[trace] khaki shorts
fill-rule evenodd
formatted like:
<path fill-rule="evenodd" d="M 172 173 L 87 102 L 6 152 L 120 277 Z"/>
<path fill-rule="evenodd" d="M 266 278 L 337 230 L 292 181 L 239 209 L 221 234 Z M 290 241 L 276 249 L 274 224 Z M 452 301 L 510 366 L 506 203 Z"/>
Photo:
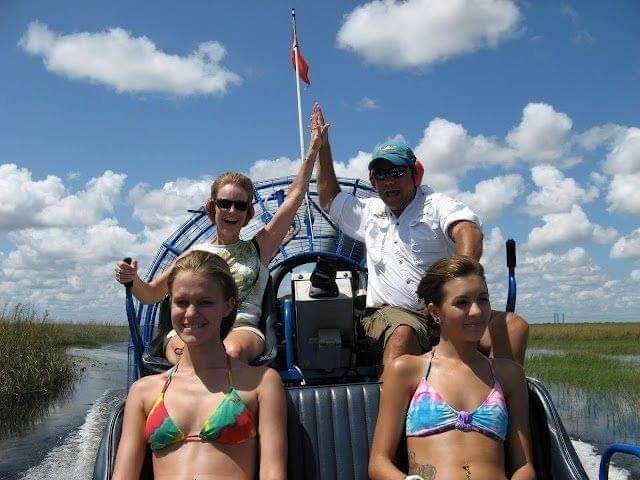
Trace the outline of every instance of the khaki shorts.
<path fill-rule="evenodd" d="M 418 339 L 423 351 L 429 351 L 438 341 L 438 336 L 428 330 L 426 317 L 421 313 L 393 306 L 386 305 L 379 308 L 373 309 L 368 308 L 365 312 L 361 320 L 362 327 L 371 347 L 379 354 L 382 353 L 386 344 L 393 333 L 398 326 L 405 325 L 410 327 L 416 332 Z"/>

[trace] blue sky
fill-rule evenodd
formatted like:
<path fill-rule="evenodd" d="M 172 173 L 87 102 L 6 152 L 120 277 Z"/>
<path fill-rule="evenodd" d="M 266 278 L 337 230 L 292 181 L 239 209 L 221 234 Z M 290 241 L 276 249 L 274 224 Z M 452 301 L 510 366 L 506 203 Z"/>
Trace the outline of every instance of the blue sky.
<path fill-rule="evenodd" d="M 377 142 L 400 135 L 412 146 L 426 167 L 425 182 L 472 205 L 484 219 L 485 257 L 492 295 L 500 306 L 504 298 L 503 240 L 511 236 L 519 242 L 519 310 L 532 321 L 550 321 L 554 312 L 565 312 L 567 320 L 637 320 L 640 303 L 640 82 L 640 6 L 635 2 L 573 2 L 492 0 L 420 1 L 402 2 L 308 2 L 298 6 L 298 31 L 303 52 L 310 65 L 311 86 L 302 90 L 306 115 L 315 99 L 321 102 L 331 126 L 331 142 L 339 175 L 364 176 L 370 150 Z M 0 108 L 0 302 L 28 302 L 62 320 L 119 320 L 121 291 L 112 279 L 113 261 L 129 252 L 147 263 L 162 240 L 185 219 L 185 210 L 200 205 L 215 174 L 238 169 L 258 179 L 295 173 L 298 157 L 294 74 L 290 66 L 290 6 L 273 2 L 123 2 L 11 2 L 0 5 Z"/>

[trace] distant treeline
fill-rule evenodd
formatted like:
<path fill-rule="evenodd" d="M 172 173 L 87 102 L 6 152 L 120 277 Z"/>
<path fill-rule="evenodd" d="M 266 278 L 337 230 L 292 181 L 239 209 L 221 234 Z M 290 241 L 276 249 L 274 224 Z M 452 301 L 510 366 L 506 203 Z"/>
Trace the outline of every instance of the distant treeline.
<path fill-rule="evenodd" d="M 80 324 L 58 323 L 50 321 L 47 314 L 39 314 L 31 305 L 19 304 L 12 307 L 4 306 L 0 316 L 0 396 L 3 400 L 0 404 L 0 433 L 19 428 L 48 406 L 51 401 L 63 394 L 72 385 L 78 375 L 70 358 L 66 353 L 66 346 L 95 346 L 110 342 L 125 341 L 128 337 L 128 327 L 99 324 Z"/>

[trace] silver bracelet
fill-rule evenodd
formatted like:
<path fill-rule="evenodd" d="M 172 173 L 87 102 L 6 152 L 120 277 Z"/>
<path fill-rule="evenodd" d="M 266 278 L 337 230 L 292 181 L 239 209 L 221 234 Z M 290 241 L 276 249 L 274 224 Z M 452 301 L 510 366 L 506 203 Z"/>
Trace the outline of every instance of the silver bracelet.
<path fill-rule="evenodd" d="M 424 480 L 424 478 L 422 476 L 418 475 L 408 475 L 410 476 L 406 476 L 404 480 Z"/>

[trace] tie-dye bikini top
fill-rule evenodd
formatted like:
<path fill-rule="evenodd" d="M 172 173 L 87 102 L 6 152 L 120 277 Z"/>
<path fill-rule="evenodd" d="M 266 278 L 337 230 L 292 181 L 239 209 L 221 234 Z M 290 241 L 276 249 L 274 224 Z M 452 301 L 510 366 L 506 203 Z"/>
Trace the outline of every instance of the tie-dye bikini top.
<path fill-rule="evenodd" d="M 406 436 L 426 436 L 454 429 L 479 432 L 491 438 L 504 441 L 507 433 L 508 421 L 508 413 L 505 398 L 500 384 L 496 378 L 493 365 L 489 362 L 494 382 L 493 388 L 483 402 L 473 412 L 458 411 L 451 407 L 437 390 L 429 383 L 428 378 L 435 352 L 433 348 L 429 361 L 425 377 L 421 379 L 409 405 L 406 421 Z"/>
<path fill-rule="evenodd" d="M 153 451 L 160 450 L 189 439 L 214 442 L 225 444 L 240 444 L 256 436 L 255 425 L 250 411 L 244 403 L 233 386 L 230 364 L 227 356 L 227 365 L 229 386 L 221 402 L 211 415 L 207 418 L 199 433 L 187 435 L 179 428 L 168 413 L 164 401 L 164 396 L 178 365 L 172 368 L 162 390 L 156 399 L 146 421 L 145 430 L 145 436 Z"/>

